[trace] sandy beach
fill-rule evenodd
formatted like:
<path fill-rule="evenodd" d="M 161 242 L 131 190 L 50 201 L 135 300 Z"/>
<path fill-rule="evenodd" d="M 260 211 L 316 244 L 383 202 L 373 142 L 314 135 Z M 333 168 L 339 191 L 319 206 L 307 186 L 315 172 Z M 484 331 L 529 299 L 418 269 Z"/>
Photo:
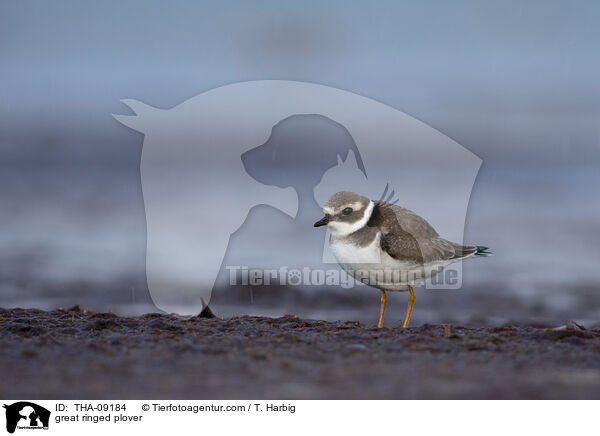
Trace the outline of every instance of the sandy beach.
<path fill-rule="evenodd" d="M 276 318 L 243 316 L 224 319 L 151 314 L 138 317 L 121 317 L 114 314 L 83 310 L 76 306 L 68 310 L 0 309 L 0 372 L 5 380 L 0 386 L 0 395 L 4 398 L 60 399 L 139 399 L 143 398 L 218 399 L 246 398 L 259 399 L 581 399 L 600 398 L 600 329 L 585 329 L 573 325 L 561 328 L 514 326 L 475 328 L 446 325 L 424 325 L 403 330 L 397 321 L 380 330 L 373 325 L 351 321 L 332 322 L 304 319 L 291 315 Z"/>

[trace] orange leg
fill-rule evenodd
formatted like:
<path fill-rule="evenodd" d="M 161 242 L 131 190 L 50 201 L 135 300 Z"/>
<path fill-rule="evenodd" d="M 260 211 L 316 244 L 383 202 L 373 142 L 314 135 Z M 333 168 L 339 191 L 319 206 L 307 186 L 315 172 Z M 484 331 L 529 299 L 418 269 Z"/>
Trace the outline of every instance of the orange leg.
<path fill-rule="evenodd" d="M 405 320 L 403 326 L 403 328 L 407 328 L 409 325 L 410 320 L 412 313 L 413 308 L 416 300 L 416 293 L 415 293 L 413 288 L 409 284 L 409 293 L 410 291 L 409 299 L 409 303 Z"/>
<path fill-rule="evenodd" d="M 380 315 L 379 319 L 378 328 L 382 328 L 383 326 L 384 317 L 387 304 L 387 296 L 385 291 L 381 289 L 381 302 Z"/>

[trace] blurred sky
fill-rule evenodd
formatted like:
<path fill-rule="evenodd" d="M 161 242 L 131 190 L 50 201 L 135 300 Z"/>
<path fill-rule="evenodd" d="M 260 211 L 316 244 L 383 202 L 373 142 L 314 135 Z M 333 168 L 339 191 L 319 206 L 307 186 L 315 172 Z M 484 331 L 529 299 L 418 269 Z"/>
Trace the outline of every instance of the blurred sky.
<path fill-rule="evenodd" d="M 51 155 L 66 146 L 65 129 L 74 142 L 77 131 L 102 136 L 123 135 L 123 129 L 109 115 L 124 110 L 118 99 L 132 97 L 159 107 L 171 107 L 203 91 L 232 82 L 273 78 L 316 82 L 362 94 L 398 108 L 437 128 L 486 160 L 535 161 L 535 165 L 598 163 L 600 128 L 600 58 L 598 54 L 600 3 L 592 1 L 505 1 L 501 2 L 451 1 L 353 3 L 340 1 L 318 2 L 195 2 L 121 1 L 89 2 L 74 1 L 4 1 L 0 7 L 0 117 L 3 149 L 26 156 L 31 147 L 42 148 Z M 112 148 L 80 143 L 70 152 L 85 155 L 120 151 Z M 51 140 L 39 142 L 30 137 L 39 134 Z"/>

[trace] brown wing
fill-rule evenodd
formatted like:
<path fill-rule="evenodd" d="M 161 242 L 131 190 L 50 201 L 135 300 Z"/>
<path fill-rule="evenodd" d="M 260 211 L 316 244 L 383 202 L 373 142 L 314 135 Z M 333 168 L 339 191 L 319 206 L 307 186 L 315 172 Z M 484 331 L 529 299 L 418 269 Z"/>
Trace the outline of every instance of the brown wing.
<path fill-rule="evenodd" d="M 418 238 L 431 238 L 439 236 L 433 227 L 424 219 L 410 210 L 401 207 L 397 205 L 383 202 L 375 202 L 375 209 L 378 210 L 387 225 L 393 226 L 394 230 L 398 226 Z"/>
<path fill-rule="evenodd" d="M 384 202 L 376 202 L 372 217 L 367 225 L 377 227 L 381 232 L 381 248 L 394 258 L 401 261 L 410 261 L 421 264 L 430 262 L 448 260 L 465 256 L 473 252 L 468 250 L 475 247 L 463 247 L 441 238 L 435 230 L 426 220 L 407 209 Z"/>

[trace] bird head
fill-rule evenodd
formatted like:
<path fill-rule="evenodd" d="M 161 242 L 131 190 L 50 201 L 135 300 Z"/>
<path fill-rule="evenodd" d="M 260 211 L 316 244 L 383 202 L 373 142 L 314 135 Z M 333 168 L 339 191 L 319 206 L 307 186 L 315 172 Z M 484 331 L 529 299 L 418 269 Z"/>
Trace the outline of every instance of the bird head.
<path fill-rule="evenodd" d="M 341 191 L 335 194 L 329 198 L 324 207 L 325 217 L 314 224 L 315 227 L 327 225 L 335 235 L 347 235 L 353 233 L 362 228 L 366 225 L 370 218 L 375 204 L 368 198 L 352 192 Z"/>

